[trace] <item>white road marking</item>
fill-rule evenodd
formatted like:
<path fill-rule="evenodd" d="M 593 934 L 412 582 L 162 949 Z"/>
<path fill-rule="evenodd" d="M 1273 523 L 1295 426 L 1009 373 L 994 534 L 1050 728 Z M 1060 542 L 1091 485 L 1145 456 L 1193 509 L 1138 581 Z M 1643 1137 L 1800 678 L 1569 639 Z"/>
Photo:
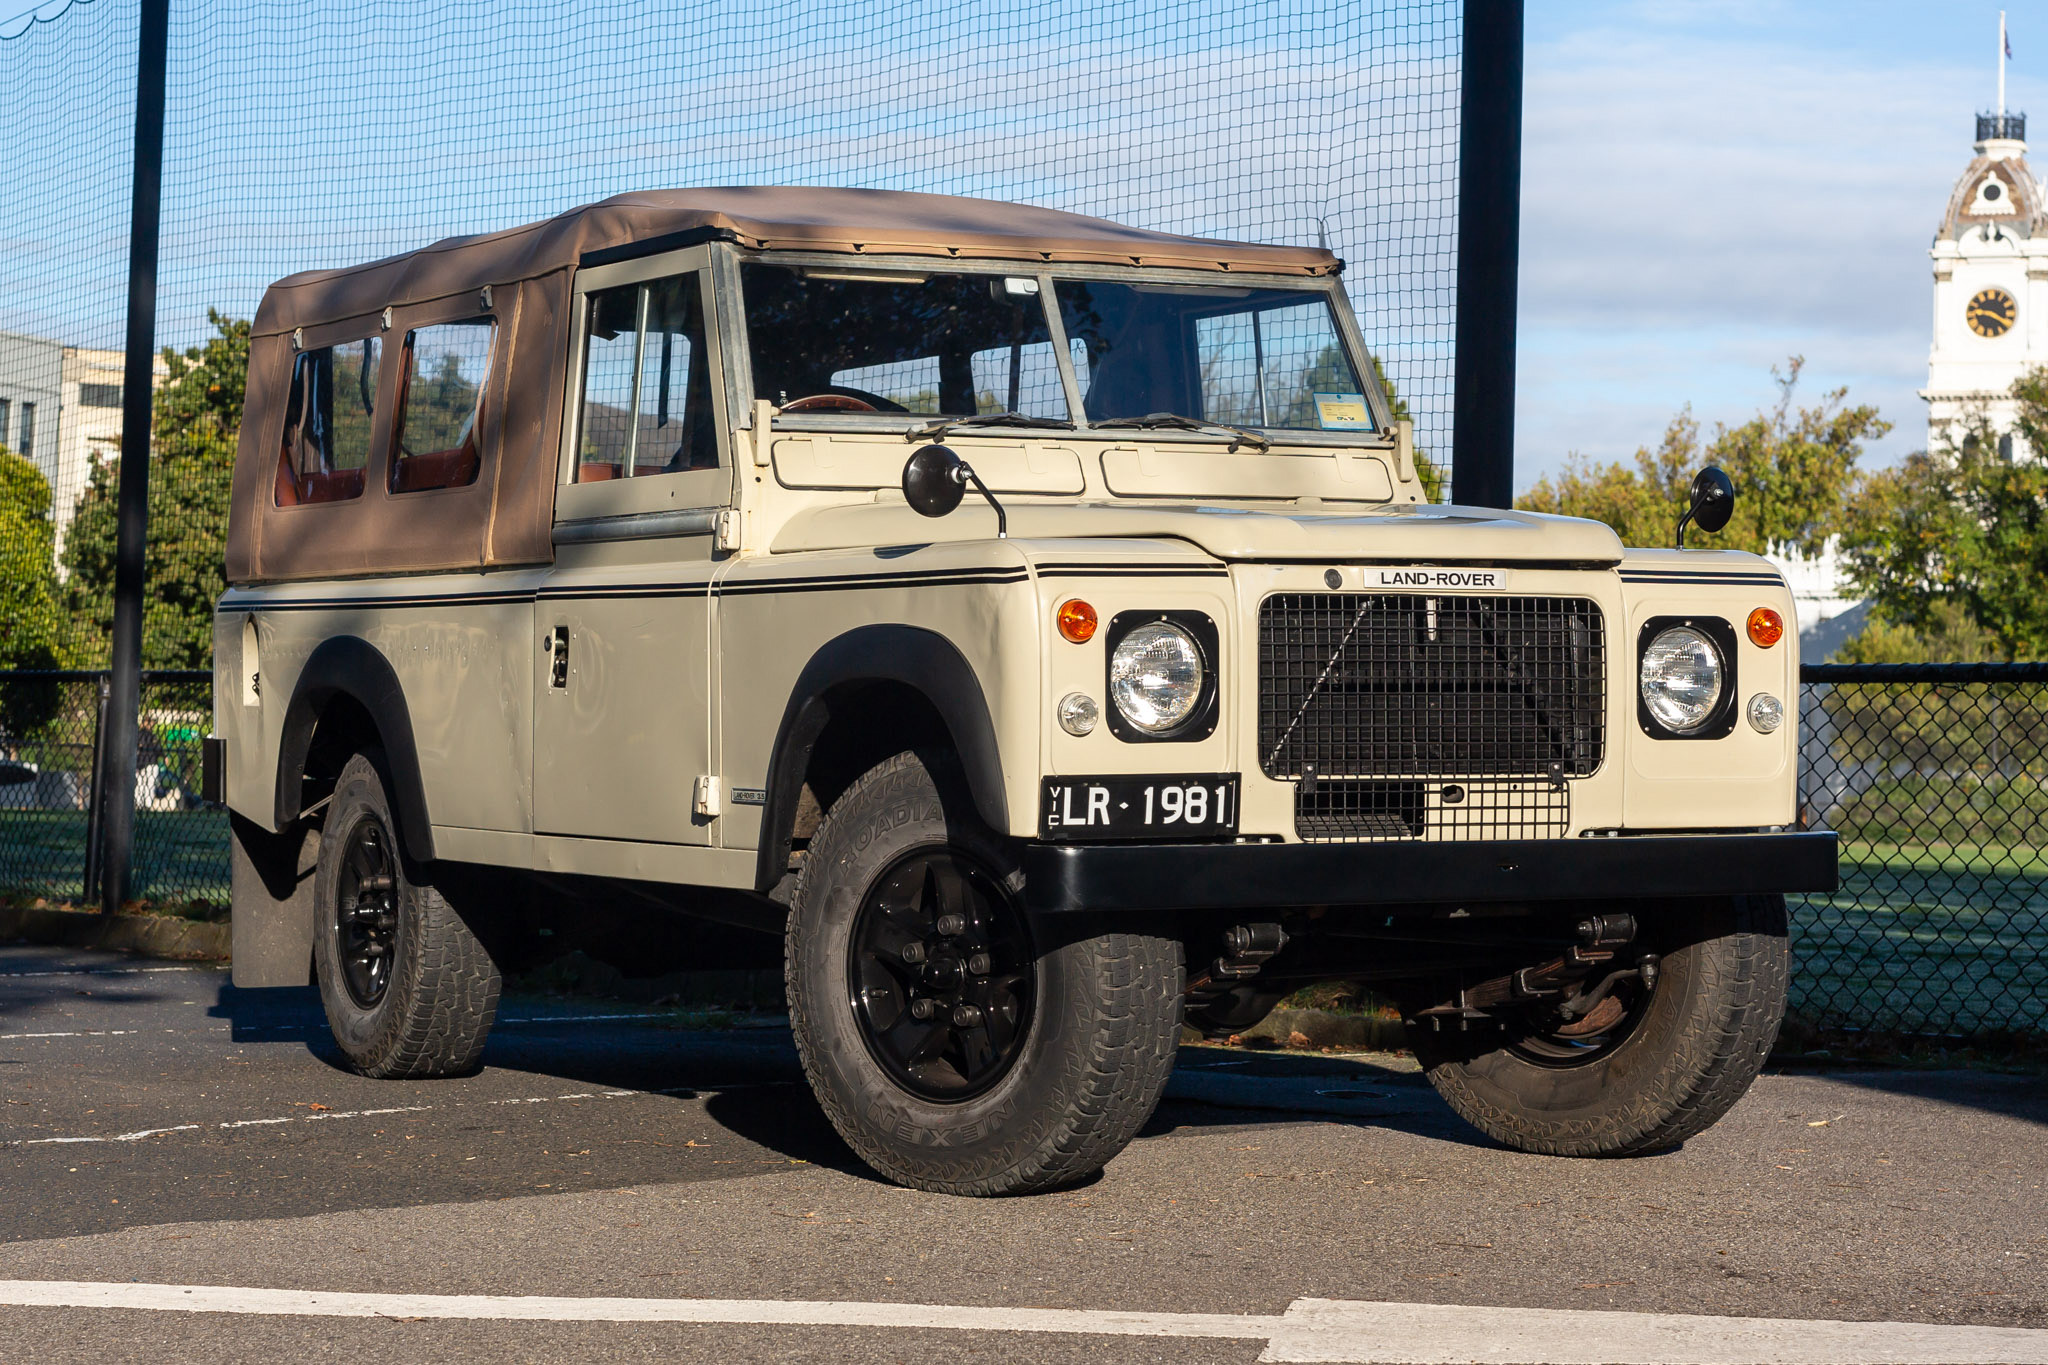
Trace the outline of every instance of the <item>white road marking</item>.
<path fill-rule="evenodd" d="M 704 1088 L 682 1086 L 643 1090 L 622 1089 L 593 1092 L 573 1092 L 550 1096 L 505 1098 L 442 1105 L 409 1106 L 351 1111 L 317 1110 L 303 1114 L 219 1122 L 210 1126 L 223 1130 L 329 1120 L 359 1118 L 428 1112 L 444 1108 L 541 1104 L 566 1101 L 656 1096 L 695 1098 L 707 1092 Z M 35 1139 L 0 1140 L 0 1148 L 35 1145 L 134 1142 L 164 1133 L 201 1130 L 209 1125 L 196 1122 L 123 1134 L 50 1137 Z M 719 1089 L 743 1089 L 795 1084 L 795 1082 L 758 1082 L 725 1087 Z"/>
<path fill-rule="evenodd" d="M 1265 1340 L 1267 1362 L 1369 1362 L 1375 1365 L 1529 1365 L 1855 1365 L 1872 1360 L 1898 1365 L 2048 1365 L 2048 1330 L 1364 1302 L 1298 1299 L 1281 1315 L 1199 1314 L 810 1301 L 378 1294 L 174 1284 L 0 1281 L 0 1306 L 14 1306 L 326 1317 L 468 1320 L 674 1323 L 953 1330 L 1093 1336 Z"/>
<path fill-rule="evenodd" d="M 203 1033 L 229 1033 L 238 1026 L 230 1024 L 218 1024 L 196 1029 L 167 1029 L 156 1030 L 130 1029 L 54 1031 L 0 1034 L 0 1041 L 43 1039 L 135 1036 L 156 1032 L 171 1035 Z M 674 1018 L 669 1012 L 501 1018 L 495 1021 L 495 1026 L 610 1021 L 639 1021 Z M 328 1025 L 321 1024 L 260 1024 L 239 1026 L 244 1033 L 259 1032 L 324 1033 Z"/>
<path fill-rule="evenodd" d="M 217 972 L 226 970 L 225 965 L 192 965 L 186 966 L 132 967 L 82 967 L 63 969 L 28 971 L 0 971 L 0 978 L 23 978 L 77 976 L 106 976 L 200 971 Z"/>

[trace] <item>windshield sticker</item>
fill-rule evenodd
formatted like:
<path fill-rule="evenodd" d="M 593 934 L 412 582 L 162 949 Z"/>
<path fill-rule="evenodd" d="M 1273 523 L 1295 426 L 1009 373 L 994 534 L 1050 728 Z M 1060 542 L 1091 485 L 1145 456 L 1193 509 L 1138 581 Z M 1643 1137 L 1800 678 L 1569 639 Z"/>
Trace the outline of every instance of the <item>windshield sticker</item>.
<path fill-rule="evenodd" d="M 1327 430 L 1371 430 L 1372 425 L 1363 395 L 1359 393 L 1326 393 L 1316 392 L 1314 399 L 1321 427 Z"/>

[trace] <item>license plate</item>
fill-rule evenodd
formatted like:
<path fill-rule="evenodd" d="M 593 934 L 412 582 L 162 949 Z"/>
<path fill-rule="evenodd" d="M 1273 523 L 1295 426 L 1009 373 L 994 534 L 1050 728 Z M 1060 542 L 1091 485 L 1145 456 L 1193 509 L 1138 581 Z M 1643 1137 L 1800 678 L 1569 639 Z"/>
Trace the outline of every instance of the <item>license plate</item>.
<path fill-rule="evenodd" d="M 1237 833 L 1239 776 L 1233 773 L 1154 776 L 1055 777 L 1042 779 L 1041 835 L 1048 840 L 1158 840 L 1227 837 Z"/>

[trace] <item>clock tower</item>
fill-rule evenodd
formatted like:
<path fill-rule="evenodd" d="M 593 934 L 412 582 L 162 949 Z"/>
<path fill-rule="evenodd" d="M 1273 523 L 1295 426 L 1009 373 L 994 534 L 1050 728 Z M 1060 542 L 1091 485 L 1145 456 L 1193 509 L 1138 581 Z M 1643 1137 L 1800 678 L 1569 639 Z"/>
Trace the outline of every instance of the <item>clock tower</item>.
<path fill-rule="evenodd" d="M 2009 395 L 2012 383 L 2028 370 L 2048 364 L 2048 196 L 2025 163 L 2025 115 L 2000 113 L 1977 116 L 1975 155 L 1954 188 L 1931 250 L 1934 276 L 1934 318 L 1927 387 L 1922 394 L 1929 404 L 1928 449 L 1937 451 L 1954 423 L 1980 411 L 2000 437 L 2001 449 L 2010 454 L 2015 404 Z"/>

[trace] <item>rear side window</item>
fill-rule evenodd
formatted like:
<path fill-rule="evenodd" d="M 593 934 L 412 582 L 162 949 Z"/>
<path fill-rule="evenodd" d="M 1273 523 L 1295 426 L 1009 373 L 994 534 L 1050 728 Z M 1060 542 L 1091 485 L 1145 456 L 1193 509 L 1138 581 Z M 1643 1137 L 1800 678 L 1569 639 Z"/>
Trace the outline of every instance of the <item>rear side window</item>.
<path fill-rule="evenodd" d="M 395 428 L 395 455 L 389 473 L 390 492 L 401 493 L 466 486 L 476 481 L 482 457 L 478 434 L 498 329 L 491 319 L 419 327 L 408 333 Z"/>
<path fill-rule="evenodd" d="M 296 358 L 286 408 L 275 488 L 276 502 L 281 507 L 352 499 L 362 495 L 369 452 L 381 354 L 381 339 L 373 337 L 356 342 L 301 351 Z"/>
<path fill-rule="evenodd" d="M 694 273 L 591 293 L 586 300 L 586 346 L 577 455 L 572 481 L 582 483 L 716 468 L 719 462 L 710 366 L 699 276 Z"/>

